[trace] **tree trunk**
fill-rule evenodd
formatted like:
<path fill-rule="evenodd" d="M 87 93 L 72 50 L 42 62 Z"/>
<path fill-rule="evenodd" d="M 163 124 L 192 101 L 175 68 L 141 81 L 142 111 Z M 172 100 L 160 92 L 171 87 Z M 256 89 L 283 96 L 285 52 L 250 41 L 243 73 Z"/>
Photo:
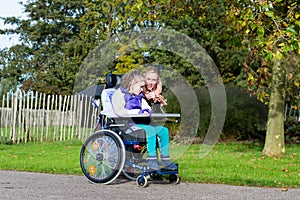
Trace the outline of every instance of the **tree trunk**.
<path fill-rule="evenodd" d="M 285 64 L 281 65 L 281 63 L 278 59 L 274 59 L 272 71 L 272 86 L 269 107 L 268 120 L 266 137 L 265 144 L 262 154 L 268 156 L 272 156 L 277 157 L 281 156 L 285 154 L 284 135 L 284 113 L 285 91 L 285 79 L 286 75 Z"/>

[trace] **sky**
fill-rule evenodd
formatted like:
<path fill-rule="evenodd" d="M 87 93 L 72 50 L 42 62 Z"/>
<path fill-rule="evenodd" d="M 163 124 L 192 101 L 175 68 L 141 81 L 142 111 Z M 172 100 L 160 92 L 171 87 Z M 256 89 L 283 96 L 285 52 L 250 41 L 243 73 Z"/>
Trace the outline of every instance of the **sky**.
<path fill-rule="evenodd" d="M 22 6 L 17 3 L 21 1 L 25 3 L 27 1 L 25 0 L 0 0 L 0 17 L 7 17 L 14 16 L 18 17 L 25 16 L 25 15 L 22 10 L 23 9 Z M 18 38 L 16 35 L 14 36 L 11 35 L 9 36 L 0 35 L 0 49 L 2 49 L 5 47 L 9 47 L 18 43 Z M 3 29 L 4 27 L 3 20 L 0 20 L 0 29 Z"/>

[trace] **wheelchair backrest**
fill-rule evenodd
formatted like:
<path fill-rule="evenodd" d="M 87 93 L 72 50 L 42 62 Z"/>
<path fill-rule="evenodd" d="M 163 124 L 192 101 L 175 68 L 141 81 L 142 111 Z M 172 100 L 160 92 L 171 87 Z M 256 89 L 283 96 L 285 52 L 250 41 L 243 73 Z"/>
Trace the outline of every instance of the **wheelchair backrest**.
<path fill-rule="evenodd" d="M 111 88 L 115 88 L 120 84 L 121 80 L 121 75 L 118 75 L 109 73 L 109 75 L 108 73 L 105 77 L 105 87 L 106 89 Z"/>
<path fill-rule="evenodd" d="M 101 114 L 105 115 L 109 117 L 115 117 L 117 116 L 114 111 L 112 104 L 112 97 L 114 93 L 116 90 L 116 88 L 108 88 L 103 90 L 101 95 L 102 109 Z"/>
<path fill-rule="evenodd" d="M 112 104 L 112 97 L 121 80 L 121 75 L 111 74 L 107 74 L 105 78 L 105 89 L 102 91 L 101 95 L 102 109 L 101 114 L 105 115 L 109 117 L 115 117 L 117 116 L 114 111 Z"/>

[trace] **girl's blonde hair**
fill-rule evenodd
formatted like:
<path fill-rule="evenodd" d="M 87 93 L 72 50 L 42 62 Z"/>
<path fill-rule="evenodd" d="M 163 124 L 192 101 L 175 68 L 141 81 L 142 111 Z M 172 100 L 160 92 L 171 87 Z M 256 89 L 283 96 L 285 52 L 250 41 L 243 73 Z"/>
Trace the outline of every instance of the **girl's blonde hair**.
<path fill-rule="evenodd" d="M 121 84 L 125 89 L 129 90 L 131 85 L 135 83 L 140 81 L 144 81 L 145 83 L 145 78 L 141 72 L 142 71 L 137 70 L 133 70 L 128 73 L 122 76 Z"/>
<path fill-rule="evenodd" d="M 154 73 L 158 75 L 158 80 L 156 81 L 160 82 L 160 79 L 158 67 L 156 67 L 151 65 L 147 67 L 144 73 L 144 76 L 148 75 L 146 74 Z"/>

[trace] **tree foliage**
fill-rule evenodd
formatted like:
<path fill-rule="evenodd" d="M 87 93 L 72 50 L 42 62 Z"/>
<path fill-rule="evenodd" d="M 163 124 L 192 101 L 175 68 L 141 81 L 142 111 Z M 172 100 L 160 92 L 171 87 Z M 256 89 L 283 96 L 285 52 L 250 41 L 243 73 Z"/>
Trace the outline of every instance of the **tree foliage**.
<path fill-rule="evenodd" d="M 288 90 L 299 84 L 299 71 L 294 63 L 289 60 L 297 60 L 299 52 L 299 24 L 298 20 L 299 16 L 299 6 L 296 2 L 290 1 L 279 1 L 249 1 L 246 3 L 234 8 L 235 26 L 235 31 L 241 35 L 243 35 L 243 48 L 250 50 L 248 56 L 244 61 L 244 67 L 241 74 L 246 82 L 241 82 L 245 86 L 263 102 L 268 103 L 270 97 L 270 93 L 272 73 L 272 64 L 275 59 L 281 60 L 287 69 L 288 83 Z M 286 97 L 289 99 L 297 98 L 298 95 L 294 95 L 288 92 Z"/>
<path fill-rule="evenodd" d="M 22 77 L 16 80 L 19 86 L 26 90 L 38 91 L 50 94 L 68 94 L 72 92 L 72 88 L 74 77 L 82 61 L 89 49 L 85 45 L 84 41 L 80 37 L 80 19 L 86 13 L 82 1 L 62 0 L 39 0 L 37 1 L 28 1 L 24 5 L 27 15 L 27 19 L 19 19 L 15 17 L 11 17 L 5 18 L 4 23 L 18 26 L 17 28 L 4 30 L 7 33 L 14 34 L 18 34 L 22 43 L 16 47 L 2 50 L 3 54 L 9 56 L 2 63 L 4 69 L 10 71 L 17 69 L 18 77 Z M 18 56 L 18 64 L 11 62 Z M 26 54 L 19 58 L 18 54 Z"/>

